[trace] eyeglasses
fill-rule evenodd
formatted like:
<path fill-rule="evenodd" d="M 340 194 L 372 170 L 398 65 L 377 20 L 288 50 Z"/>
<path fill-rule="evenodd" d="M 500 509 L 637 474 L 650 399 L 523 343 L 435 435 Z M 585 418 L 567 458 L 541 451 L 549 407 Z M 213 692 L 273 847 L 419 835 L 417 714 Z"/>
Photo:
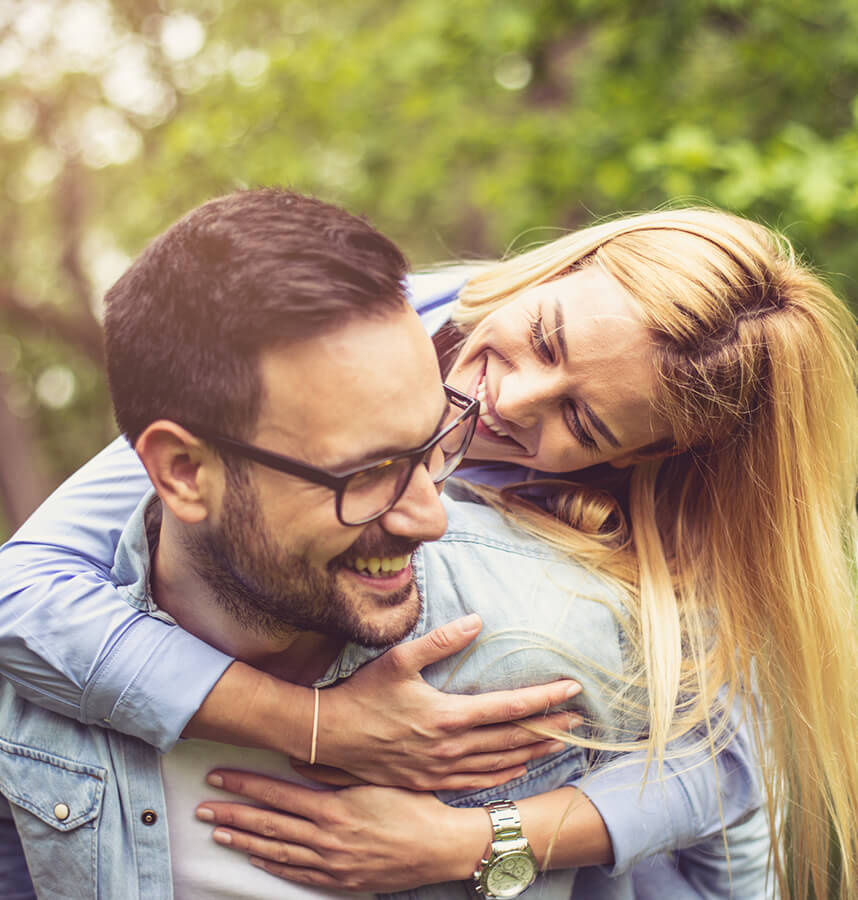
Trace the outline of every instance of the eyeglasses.
<path fill-rule="evenodd" d="M 479 401 L 445 384 L 444 389 L 449 405 L 448 416 L 440 431 L 420 447 L 340 473 L 334 473 L 220 434 L 204 426 L 179 422 L 182 427 L 221 450 L 253 461 L 269 468 L 329 487 L 336 494 L 336 511 L 339 521 L 346 526 L 362 525 L 377 519 L 393 507 L 403 495 L 417 466 L 425 465 L 434 483 L 440 484 L 454 471 L 462 460 L 474 435 L 479 411 Z"/>

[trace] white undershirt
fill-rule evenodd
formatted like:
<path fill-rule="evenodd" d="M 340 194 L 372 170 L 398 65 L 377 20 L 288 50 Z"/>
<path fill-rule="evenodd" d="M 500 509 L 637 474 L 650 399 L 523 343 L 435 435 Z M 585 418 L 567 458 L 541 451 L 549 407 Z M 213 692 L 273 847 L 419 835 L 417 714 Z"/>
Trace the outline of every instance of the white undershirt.
<path fill-rule="evenodd" d="M 252 866 L 246 853 L 232 850 L 215 843 L 211 837 L 213 826 L 198 820 L 193 812 L 203 800 L 228 799 L 246 803 L 250 801 L 211 787 L 204 781 L 208 772 L 215 767 L 235 768 L 269 775 L 320 789 L 325 788 L 303 779 L 294 772 L 284 756 L 270 751 L 249 749 L 202 740 L 185 740 L 175 745 L 174 749 L 161 757 L 161 772 L 165 791 L 175 900 L 307 900 L 314 898 L 348 898 L 352 900 L 372 900 L 376 895 L 308 887 L 282 880 Z"/>

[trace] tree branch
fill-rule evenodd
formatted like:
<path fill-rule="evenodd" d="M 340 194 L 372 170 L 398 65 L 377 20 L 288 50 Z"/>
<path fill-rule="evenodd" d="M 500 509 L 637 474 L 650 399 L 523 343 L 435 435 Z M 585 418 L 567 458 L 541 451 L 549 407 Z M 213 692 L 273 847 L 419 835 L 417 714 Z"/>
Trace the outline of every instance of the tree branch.
<path fill-rule="evenodd" d="M 101 331 L 94 317 L 85 315 L 71 316 L 63 313 L 49 304 L 32 305 L 7 290 L 0 288 L 0 312 L 4 313 L 10 321 L 35 333 L 48 334 L 70 345 L 88 357 L 99 366 L 103 366 L 104 361 Z"/>
<path fill-rule="evenodd" d="M 91 303 L 93 292 L 92 285 L 81 262 L 82 256 L 81 247 L 83 232 L 82 224 L 84 217 L 85 176 L 79 162 L 73 158 L 68 158 L 56 186 L 55 197 L 61 230 L 63 246 L 61 260 L 62 269 L 66 273 L 69 285 L 82 319 L 90 319 L 92 326 L 97 328 L 97 322 L 92 313 Z"/>

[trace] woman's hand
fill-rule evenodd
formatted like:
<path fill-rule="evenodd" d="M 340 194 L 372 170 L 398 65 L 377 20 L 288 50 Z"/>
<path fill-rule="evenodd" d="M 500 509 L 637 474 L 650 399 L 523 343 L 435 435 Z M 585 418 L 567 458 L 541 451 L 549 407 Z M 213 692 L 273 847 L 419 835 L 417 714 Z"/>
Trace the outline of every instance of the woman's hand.
<path fill-rule="evenodd" d="M 481 625 L 478 615 L 472 615 L 438 628 L 420 638 L 394 647 L 338 685 L 320 692 L 317 762 L 343 770 L 366 782 L 424 790 L 474 790 L 498 785 L 525 773 L 524 762 L 562 750 L 566 745 L 526 730 L 521 724 L 563 733 L 582 723 L 579 715 L 567 712 L 546 715 L 547 711 L 580 692 L 580 685 L 570 680 L 534 687 L 472 695 L 447 694 L 427 685 L 420 673 L 423 668 L 464 649 L 478 635 Z M 350 783 L 323 769 L 309 773 L 313 778 L 335 784 Z"/>
<path fill-rule="evenodd" d="M 483 809 L 456 809 L 445 805 L 430 794 L 371 786 L 350 787 L 336 791 L 319 791 L 263 776 L 219 768 L 208 775 L 210 784 L 267 806 L 263 808 L 230 802 L 207 801 L 197 808 L 197 817 L 218 826 L 212 836 L 219 843 L 250 854 L 252 863 L 272 874 L 301 884 L 352 891 L 387 892 L 410 889 L 426 884 L 469 878 L 492 837 L 489 820 Z"/>
<path fill-rule="evenodd" d="M 415 640 L 394 647 L 338 685 L 320 692 L 316 765 L 310 777 L 333 784 L 364 782 L 423 790 L 475 790 L 495 786 L 524 773 L 524 763 L 564 748 L 521 725 L 555 733 L 567 732 L 582 722 L 577 713 L 545 713 L 580 692 L 580 686 L 573 681 L 474 695 L 447 694 L 425 683 L 420 670 L 466 648 L 480 632 L 480 617 L 471 615 L 447 624 Z M 299 760 L 308 760 L 312 735 L 314 700 L 312 689 L 281 680 L 236 660 L 221 677 L 182 734 L 186 736 L 274 750 Z"/>

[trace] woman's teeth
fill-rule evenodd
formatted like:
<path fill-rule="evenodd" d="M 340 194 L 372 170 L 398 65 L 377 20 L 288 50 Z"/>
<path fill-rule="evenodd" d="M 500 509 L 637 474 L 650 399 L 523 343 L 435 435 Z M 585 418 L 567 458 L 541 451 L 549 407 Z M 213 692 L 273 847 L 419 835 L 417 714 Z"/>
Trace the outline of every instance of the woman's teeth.
<path fill-rule="evenodd" d="M 410 563 L 410 555 L 391 557 L 373 557 L 366 559 L 358 556 L 350 565 L 359 572 L 366 573 L 375 576 L 380 572 L 384 575 L 393 575 L 403 570 Z"/>
<path fill-rule="evenodd" d="M 494 433 L 501 437 L 509 437 L 509 435 L 499 427 L 489 412 L 485 399 L 485 377 L 484 375 L 476 389 L 476 396 L 480 403 L 479 417 L 483 424 Z"/>

